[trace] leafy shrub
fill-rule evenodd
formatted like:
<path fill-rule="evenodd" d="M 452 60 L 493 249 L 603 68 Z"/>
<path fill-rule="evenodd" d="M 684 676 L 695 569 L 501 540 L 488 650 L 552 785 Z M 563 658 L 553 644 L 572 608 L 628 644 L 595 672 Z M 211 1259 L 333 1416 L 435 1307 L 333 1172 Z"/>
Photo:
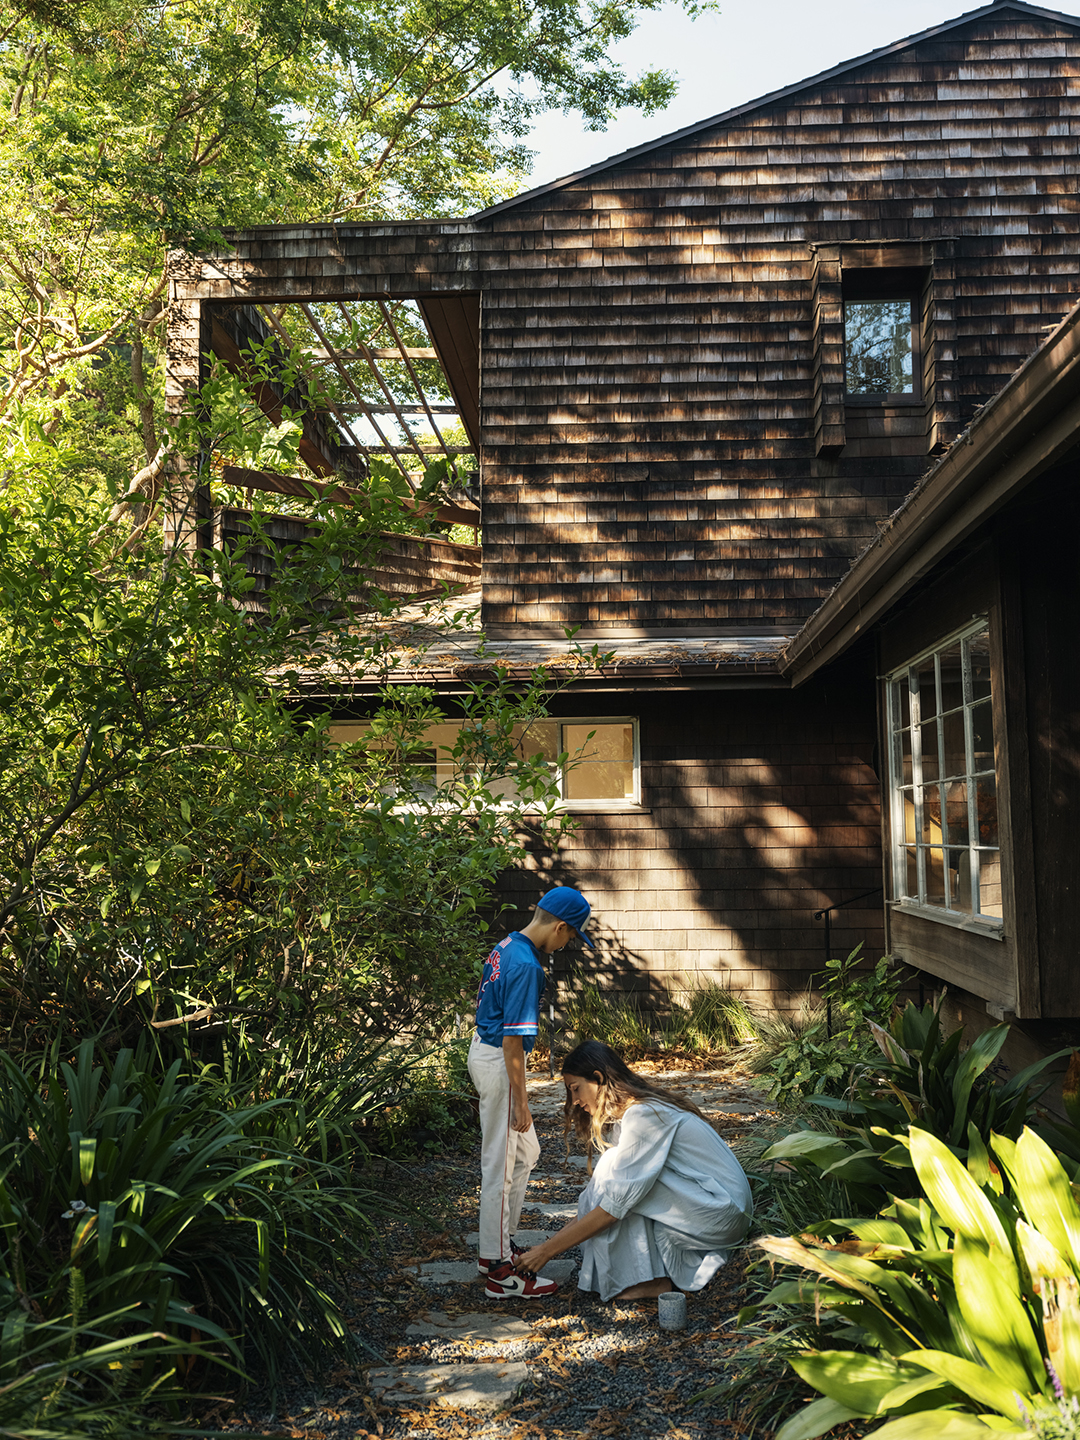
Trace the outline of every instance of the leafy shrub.
<path fill-rule="evenodd" d="M 1009 1033 L 1005 1024 L 986 1031 L 961 1052 L 962 1030 L 943 1036 L 940 1018 L 942 999 L 921 1008 L 909 1003 L 887 1030 L 870 1022 L 868 1029 L 879 1049 L 876 1065 L 865 1064 L 855 1073 L 853 1093 L 842 1099 L 818 1096 L 813 1103 L 827 1112 L 849 1136 L 801 1127 L 771 1147 L 762 1159 L 782 1162 L 800 1172 L 817 1171 L 847 1187 L 850 1208 L 874 1212 L 887 1193 L 911 1195 L 918 1189 L 906 1146 L 894 1138 L 915 1125 L 939 1137 L 961 1156 L 973 1144 L 978 1152 L 986 1148 L 994 1133 L 1014 1140 L 1031 1117 L 1040 1091 L 1029 1094 L 1031 1083 L 1064 1051 L 1040 1060 L 1002 1084 L 989 1073 Z"/>
<path fill-rule="evenodd" d="M 154 1330 L 140 1332 L 130 1324 L 132 1306 L 117 1315 L 102 1317 L 102 1328 L 78 1323 L 74 1316 L 64 1316 L 53 1322 L 37 1321 L 21 1310 L 8 1314 L 0 1330 L 0 1435 L 49 1440 L 143 1440 L 148 1431 L 147 1405 L 169 1403 L 174 1410 L 183 1401 L 186 1409 L 192 1397 L 181 1389 L 175 1376 L 192 1360 L 193 1346 Z M 151 1427 L 156 1436 L 191 1434 L 191 1430 L 158 1414 Z M 122 1339 L 104 1338 L 118 1322 L 126 1328 Z"/>
<path fill-rule="evenodd" d="M 375 1124 L 376 1139 L 380 1149 L 389 1151 L 442 1148 L 449 1144 L 473 1140 L 476 1122 L 475 1091 L 466 1069 L 470 1038 L 447 1036 L 437 1048 L 427 1051 L 410 1065 L 401 1083 L 387 1099 Z"/>
<path fill-rule="evenodd" d="M 1068 1434 L 1080 1389 L 1080 1209 L 1065 1171 L 1048 1146 L 1029 1128 L 1015 1142 L 995 1136 L 993 1156 L 973 1142 L 966 1166 L 935 1136 L 915 1127 L 896 1143 L 910 1147 L 912 1165 L 924 1197 L 917 1201 L 897 1200 L 876 1219 L 853 1224 L 840 1220 L 816 1227 L 818 1240 L 770 1237 L 760 1243 L 768 1255 L 806 1271 L 813 1279 L 783 1280 L 766 1303 L 806 1315 L 834 1314 L 842 1319 L 845 1348 L 807 1350 L 792 1362 L 796 1372 L 823 1397 L 785 1422 L 776 1440 L 811 1440 L 850 1420 L 888 1420 L 875 1434 L 881 1440 L 989 1440 L 990 1434 Z"/>
<path fill-rule="evenodd" d="M 870 970 L 859 970 L 861 944 L 844 959 L 830 959 L 820 979 L 821 1004 L 804 1003 L 797 1016 L 764 1016 L 758 1023 L 758 1040 L 748 1052 L 749 1067 L 765 1078 L 770 1099 L 797 1102 L 821 1095 L 841 1096 L 850 1086 L 853 1070 L 873 1057 L 874 1045 L 867 1022 L 888 1022 L 904 979 L 889 957 L 882 957 Z"/>
<path fill-rule="evenodd" d="M 7 803 L 0 811 L 0 1047 L 46 1053 L 60 1023 L 80 1038 L 116 1029 L 121 1044 L 133 1045 L 147 1026 L 209 1014 L 215 1026 L 243 1024 L 268 1042 L 282 1033 L 331 1034 L 342 1048 L 364 1030 L 393 1038 L 406 1028 L 427 1032 L 473 982 L 499 874 L 523 856 L 522 814 L 529 809 L 531 831 L 553 839 L 569 821 L 546 803 L 556 793 L 546 761 L 521 756 L 515 729 L 544 711 L 546 675 L 523 688 L 503 674 L 473 686 L 459 701 L 464 720 L 455 749 L 456 780 L 432 794 L 429 769 L 417 763 L 428 723 L 443 716 L 431 689 L 400 685 L 372 717 L 371 742 L 330 743 L 329 715 L 304 712 L 292 697 L 299 672 L 331 666 L 336 689 L 348 674 L 380 673 L 399 638 L 377 618 L 343 628 L 336 618 L 388 531 L 419 523 L 386 486 L 372 482 L 364 507 L 325 503 L 305 545 L 275 555 L 274 582 L 259 624 L 244 617 L 251 584 L 244 547 L 274 545 L 258 512 L 237 551 L 164 555 L 155 539 L 136 557 L 115 549 L 103 496 L 38 494 L 23 476 L 0 512 L 0 753 Z M 215 438 L 187 428 L 177 442 L 195 454 Z"/>
<path fill-rule="evenodd" d="M 75 1064 L 46 1066 L 38 1082 L 0 1053 L 0 1307 L 29 1304 L 47 1321 L 67 1310 L 100 1330 L 108 1315 L 123 1315 L 116 1338 L 129 1326 L 155 1329 L 181 1340 L 198 1331 L 241 1359 L 246 1350 L 259 1358 L 274 1384 L 284 1353 L 315 1367 L 351 1345 L 344 1318 L 325 1285 L 337 1261 L 357 1253 L 388 1206 L 379 1196 L 352 1183 L 345 1167 L 314 1159 L 272 1135 L 271 1114 L 288 1106 L 284 1099 L 230 1108 L 222 1105 L 221 1086 L 206 1079 L 183 1079 L 179 1060 L 159 1075 L 152 1063 L 124 1049 L 107 1065 L 96 1062 L 92 1042 L 81 1044 Z"/>
<path fill-rule="evenodd" d="M 770 1100 L 796 1103 L 823 1093 L 839 1094 L 848 1086 L 851 1068 L 856 1058 L 844 1038 L 828 1035 L 825 1008 L 805 1003 L 795 1015 L 778 1013 L 761 1017 L 757 1029 L 757 1038 L 748 1046 L 746 1062 L 752 1072 L 763 1077 Z"/>

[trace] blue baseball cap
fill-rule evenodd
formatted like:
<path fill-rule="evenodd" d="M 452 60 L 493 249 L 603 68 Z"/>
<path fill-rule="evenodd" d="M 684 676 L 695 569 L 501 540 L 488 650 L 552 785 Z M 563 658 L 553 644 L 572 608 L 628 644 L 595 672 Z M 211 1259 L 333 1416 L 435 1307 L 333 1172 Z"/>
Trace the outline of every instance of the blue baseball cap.
<path fill-rule="evenodd" d="M 583 944 L 589 948 L 595 948 L 583 929 L 591 914 L 591 908 L 587 900 L 578 890 L 568 887 L 556 887 L 543 896 L 537 904 L 537 908 L 565 922 L 574 930 Z"/>

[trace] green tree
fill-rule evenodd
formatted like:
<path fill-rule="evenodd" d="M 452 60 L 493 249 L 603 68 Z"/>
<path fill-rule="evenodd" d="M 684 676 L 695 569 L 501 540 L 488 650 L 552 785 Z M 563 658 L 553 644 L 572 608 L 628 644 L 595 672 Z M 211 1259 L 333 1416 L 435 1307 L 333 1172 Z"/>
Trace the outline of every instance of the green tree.
<path fill-rule="evenodd" d="M 265 1038 L 287 1031 L 292 1040 L 438 1024 L 459 1005 L 483 949 L 493 881 L 523 854 L 520 837 L 526 808 L 557 831 L 552 778 L 544 764 L 520 755 L 514 729 L 543 711 L 543 674 L 522 692 L 500 677 L 467 696 L 452 780 L 431 791 L 423 728 L 437 713 L 431 691 L 399 685 L 376 716 L 373 743 L 340 747 L 327 743 L 328 716 L 294 698 L 391 670 L 397 642 L 371 594 L 369 624 L 341 624 L 378 555 L 384 531 L 417 524 L 399 505 L 400 477 L 374 482 L 362 506 L 322 501 L 301 551 L 278 551 L 255 506 L 249 536 L 235 552 L 162 555 L 159 531 L 150 528 L 141 550 L 116 545 L 102 492 L 57 479 L 54 445 L 30 432 L 0 515 L 0 754 L 6 784 L 0 814 L 0 979 L 7 1043 L 19 1044 L 67 1019 L 88 1032 L 109 1019 L 133 1034 L 147 1022 L 208 1010 Z M 243 414 L 231 409 L 230 379 L 210 381 L 195 407 L 224 446 L 243 444 Z M 273 557 L 273 583 L 252 617 L 248 548 Z M 206 433 L 184 425 L 178 443 L 197 451 Z"/>
<path fill-rule="evenodd" d="M 166 296 L 164 262 L 169 247 L 208 245 L 227 227 L 288 220 L 349 220 L 468 212 L 520 186 L 530 160 L 522 141 L 536 113 L 552 107 L 579 112 L 586 127 L 602 127 L 620 106 L 658 109 L 671 97 L 674 80 L 659 70 L 628 78 L 606 53 L 657 0 L 252 0 L 205 5 L 188 0 L 10 0 L 0 6 L 0 72 L 8 117 L 0 147 L 0 422 L 15 427 L 29 414 L 51 435 L 73 427 L 88 475 L 99 469 L 116 487 L 158 453 L 162 420 L 156 408 Z"/>

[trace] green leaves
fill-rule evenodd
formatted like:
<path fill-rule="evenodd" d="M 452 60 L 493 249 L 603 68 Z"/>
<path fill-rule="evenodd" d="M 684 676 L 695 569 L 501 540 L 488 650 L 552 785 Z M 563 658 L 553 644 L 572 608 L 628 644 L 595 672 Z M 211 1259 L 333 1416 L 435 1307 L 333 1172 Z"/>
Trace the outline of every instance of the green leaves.
<path fill-rule="evenodd" d="M 117 1316 L 117 1337 L 148 1321 L 189 1344 L 193 1328 L 241 1359 L 240 1333 L 275 1376 L 280 1357 L 289 1350 L 316 1365 L 347 1340 L 347 1328 L 324 1282 L 337 1257 L 359 1253 L 386 1205 L 343 1167 L 309 1152 L 304 1108 L 286 1096 L 254 1105 L 211 1078 L 183 1079 L 178 1061 L 162 1074 L 157 1061 L 122 1049 L 109 1066 L 95 1063 L 93 1045 L 84 1043 L 73 1066 L 44 1067 L 39 1084 L 0 1052 L 0 1287 L 18 1284 L 44 1319 L 60 1318 L 76 1281 L 100 1334 L 110 1335 L 107 1316 Z M 398 1058 L 381 1068 L 375 1051 L 352 1060 L 367 1065 L 368 1075 L 330 1100 L 315 1083 L 307 1085 L 307 1102 L 328 1137 L 334 1113 L 352 1118 L 381 1103 L 407 1067 Z"/>
<path fill-rule="evenodd" d="M 845 1351 L 805 1350 L 791 1364 L 828 1401 L 793 1418 L 780 1434 L 787 1440 L 816 1435 L 846 1416 L 829 1408 L 832 1404 L 864 1417 L 893 1416 L 878 1433 L 899 1439 L 954 1434 L 961 1440 L 989 1432 L 1027 1434 L 1035 1416 L 1037 1433 L 1057 1434 L 1057 1423 L 1072 1424 L 1071 1397 L 1080 1392 L 1080 1209 L 1064 1170 L 1040 1137 L 1026 1128 L 1016 1142 L 994 1136 L 991 1155 L 979 1143 L 967 1168 L 939 1137 L 912 1126 L 908 1138 L 914 1174 L 927 1199 L 894 1202 L 884 1218 L 854 1223 L 834 1221 L 818 1228 L 832 1236 L 850 1224 L 857 1239 L 810 1245 L 773 1236 L 760 1243 L 767 1253 L 827 1280 L 828 1284 L 781 1282 L 767 1302 L 791 1310 L 843 1316 L 850 1324 L 841 1334 L 858 1348 Z M 825 1137 L 800 1134 L 788 1148 L 792 1156 L 816 1156 Z M 1006 1172 L 1012 1193 L 990 1166 L 996 1157 Z M 972 1071 L 986 1059 L 985 1047 Z"/>

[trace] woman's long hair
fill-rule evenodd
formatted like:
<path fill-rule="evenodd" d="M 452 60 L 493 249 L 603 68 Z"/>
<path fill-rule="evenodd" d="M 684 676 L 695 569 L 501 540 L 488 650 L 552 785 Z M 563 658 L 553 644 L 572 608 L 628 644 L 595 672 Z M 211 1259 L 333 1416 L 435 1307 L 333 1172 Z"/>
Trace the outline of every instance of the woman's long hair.
<path fill-rule="evenodd" d="M 598 1041 L 588 1040 L 576 1047 L 562 1062 L 562 1075 L 586 1079 L 600 1085 L 596 1112 L 591 1115 L 575 1103 L 567 1089 L 564 1114 L 564 1134 L 568 1144 L 571 1129 L 591 1148 L 602 1151 L 610 1145 L 604 1131 L 622 1117 L 629 1104 L 653 1100 L 705 1118 L 696 1105 L 635 1073 L 612 1048 Z"/>

